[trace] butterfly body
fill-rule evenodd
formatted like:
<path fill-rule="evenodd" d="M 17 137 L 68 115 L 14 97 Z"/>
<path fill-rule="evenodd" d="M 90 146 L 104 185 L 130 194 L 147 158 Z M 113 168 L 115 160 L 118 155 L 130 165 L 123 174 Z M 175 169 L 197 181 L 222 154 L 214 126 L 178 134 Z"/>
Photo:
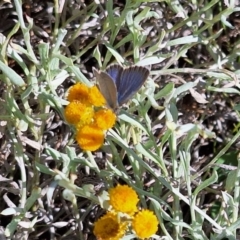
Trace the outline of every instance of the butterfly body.
<path fill-rule="evenodd" d="M 100 71 L 93 69 L 97 81 L 101 92 L 105 98 L 108 104 L 108 106 L 114 110 L 120 106 L 128 101 L 141 87 L 144 83 L 148 77 L 149 71 L 147 68 L 139 66 L 134 66 L 126 68 L 123 68 L 119 65 L 114 64 L 107 68 L 105 72 Z"/>

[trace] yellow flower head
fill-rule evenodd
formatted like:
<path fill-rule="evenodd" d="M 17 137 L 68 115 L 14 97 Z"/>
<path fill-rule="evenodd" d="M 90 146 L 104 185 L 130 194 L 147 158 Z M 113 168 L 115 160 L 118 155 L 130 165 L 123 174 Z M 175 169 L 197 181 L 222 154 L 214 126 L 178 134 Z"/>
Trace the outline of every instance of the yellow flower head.
<path fill-rule="evenodd" d="M 65 117 L 68 122 L 75 125 L 78 124 L 85 125 L 83 124 L 88 124 L 91 122 L 94 115 L 94 111 L 92 107 L 92 106 L 81 103 L 83 102 L 77 101 L 76 100 L 71 102 L 66 106 L 65 111 Z"/>
<path fill-rule="evenodd" d="M 119 240 L 124 234 L 127 227 L 127 225 L 126 223 L 122 223 L 118 221 L 118 218 L 116 214 L 109 212 L 108 213 L 95 222 L 93 232 L 97 239 L 102 240 Z"/>
<path fill-rule="evenodd" d="M 157 218 L 152 211 L 146 210 L 142 210 L 136 214 L 132 222 L 132 227 L 136 234 L 139 238 L 148 238 L 157 232 L 158 228 L 158 220 Z"/>
<path fill-rule="evenodd" d="M 96 85 L 95 85 L 89 89 L 89 102 L 93 105 L 97 107 L 100 107 L 106 105 L 106 101 L 102 94 L 101 93 Z"/>
<path fill-rule="evenodd" d="M 71 102 L 75 100 L 82 101 L 80 102 L 90 104 L 89 101 L 89 87 L 82 83 L 76 83 L 76 84 L 72 86 L 69 90 L 67 98 L 68 101 Z"/>
<path fill-rule="evenodd" d="M 100 109 L 99 111 L 95 112 L 94 116 L 94 120 L 97 126 L 102 129 L 105 130 L 112 128 L 115 123 L 116 119 L 116 115 L 114 114 L 112 110 L 108 109 Z"/>
<path fill-rule="evenodd" d="M 130 187 L 126 185 L 117 185 L 116 187 L 109 190 L 109 194 L 110 200 L 109 199 L 110 204 L 113 208 L 115 211 L 130 214 L 128 215 L 133 215 L 137 210 L 137 204 L 139 200 L 137 193 Z"/>
<path fill-rule="evenodd" d="M 94 151 L 101 147 L 103 145 L 104 139 L 104 134 L 103 130 L 99 128 L 94 124 L 90 124 L 88 125 L 84 125 L 84 126 L 77 129 L 76 139 L 79 145 L 83 150 Z"/>

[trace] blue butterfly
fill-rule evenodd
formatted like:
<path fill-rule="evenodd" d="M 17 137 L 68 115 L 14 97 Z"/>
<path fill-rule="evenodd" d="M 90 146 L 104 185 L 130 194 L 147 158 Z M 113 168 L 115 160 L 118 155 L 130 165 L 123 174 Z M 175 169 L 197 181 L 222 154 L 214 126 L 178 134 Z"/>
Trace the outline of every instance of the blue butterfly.
<path fill-rule="evenodd" d="M 141 87 L 144 83 L 148 77 L 150 72 L 147 68 L 139 66 L 134 66 L 123 69 L 120 65 L 115 64 L 108 67 L 105 72 L 99 71 L 94 68 L 93 69 L 94 74 L 99 85 L 100 90 L 102 94 L 106 100 L 108 105 L 111 109 L 116 110 L 120 106 L 128 101 Z"/>

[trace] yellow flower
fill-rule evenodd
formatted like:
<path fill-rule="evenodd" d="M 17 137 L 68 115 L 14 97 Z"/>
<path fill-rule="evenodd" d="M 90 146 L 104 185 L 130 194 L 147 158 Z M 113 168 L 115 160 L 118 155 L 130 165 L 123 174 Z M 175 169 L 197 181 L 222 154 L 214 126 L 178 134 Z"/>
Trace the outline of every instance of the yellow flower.
<path fill-rule="evenodd" d="M 66 106 L 65 111 L 65 117 L 68 122 L 75 125 L 78 124 L 84 125 L 85 124 L 89 124 L 92 120 L 94 115 L 94 111 L 92 107 L 92 106 L 84 104 L 79 101 L 75 101 L 77 100 L 71 102 Z"/>
<path fill-rule="evenodd" d="M 99 111 L 95 112 L 94 116 L 94 120 L 97 126 L 102 129 L 105 130 L 112 128 L 115 123 L 116 119 L 116 115 L 114 114 L 112 110 L 108 109 L 100 109 Z"/>
<path fill-rule="evenodd" d="M 137 210 L 137 206 L 136 206 L 139 200 L 137 193 L 130 187 L 126 185 L 117 185 L 116 187 L 109 190 L 109 194 L 110 200 L 109 199 L 110 204 L 113 208 L 115 211 L 130 214 L 128 215 L 133 215 Z"/>
<path fill-rule="evenodd" d="M 89 89 L 89 102 L 93 105 L 97 107 L 100 107 L 106 105 L 106 101 L 102 94 L 101 93 L 96 85 L 95 85 Z"/>
<path fill-rule="evenodd" d="M 126 223 L 122 223 L 118 221 L 118 218 L 116 214 L 109 212 L 108 213 L 95 222 L 93 232 L 97 239 L 102 240 L 119 240 L 124 234 L 127 227 L 127 225 Z"/>
<path fill-rule="evenodd" d="M 75 100 L 82 101 L 80 102 L 89 104 L 89 87 L 82 83 L 76 83 L 76 84 L 72 86 L 69 90 L 67 98 L 67 100 L 71 102 Z"/>
<path fill-rule="evenodd" d="M 158 228 L 158 220 L 157 218 L 152 211 L 146 210 L 142 210 L 136 214 L 132 222 L 132 227 L 136 234 L 139 238 L 148 238 L 157 232 Z"/>
<path fill-rule="evenodd" d="M 79 145 L 83 150 L 94 151 L 101 147 L 103 145 L 104 139 L 104 134 L 103 130 L 99 128 L 94 124 L 90 124 L 79 128 L 80 129 L 77 129 L 76 139 Z"/>

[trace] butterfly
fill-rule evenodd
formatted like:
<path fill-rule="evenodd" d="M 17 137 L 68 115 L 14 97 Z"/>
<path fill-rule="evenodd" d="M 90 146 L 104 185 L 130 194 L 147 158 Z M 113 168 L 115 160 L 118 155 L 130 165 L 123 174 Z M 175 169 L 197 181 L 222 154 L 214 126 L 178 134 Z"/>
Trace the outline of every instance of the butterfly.
<path fill-rule="evenodd" d="M 120 106 L 128 101 L 141 87 L 144 83 L 148 77 L 150 72 L 147 68 L 139 66 L 133 66 L 126 68 L 121 67 L 120 65 L 115 64 L 108 67 L 105 72 L 99 71 L 93 67 L 93 72 L 95 76 L 99 86 L 100 91 L 106 100 L 108 105 L 111 109 L 116 110 Z"/>

